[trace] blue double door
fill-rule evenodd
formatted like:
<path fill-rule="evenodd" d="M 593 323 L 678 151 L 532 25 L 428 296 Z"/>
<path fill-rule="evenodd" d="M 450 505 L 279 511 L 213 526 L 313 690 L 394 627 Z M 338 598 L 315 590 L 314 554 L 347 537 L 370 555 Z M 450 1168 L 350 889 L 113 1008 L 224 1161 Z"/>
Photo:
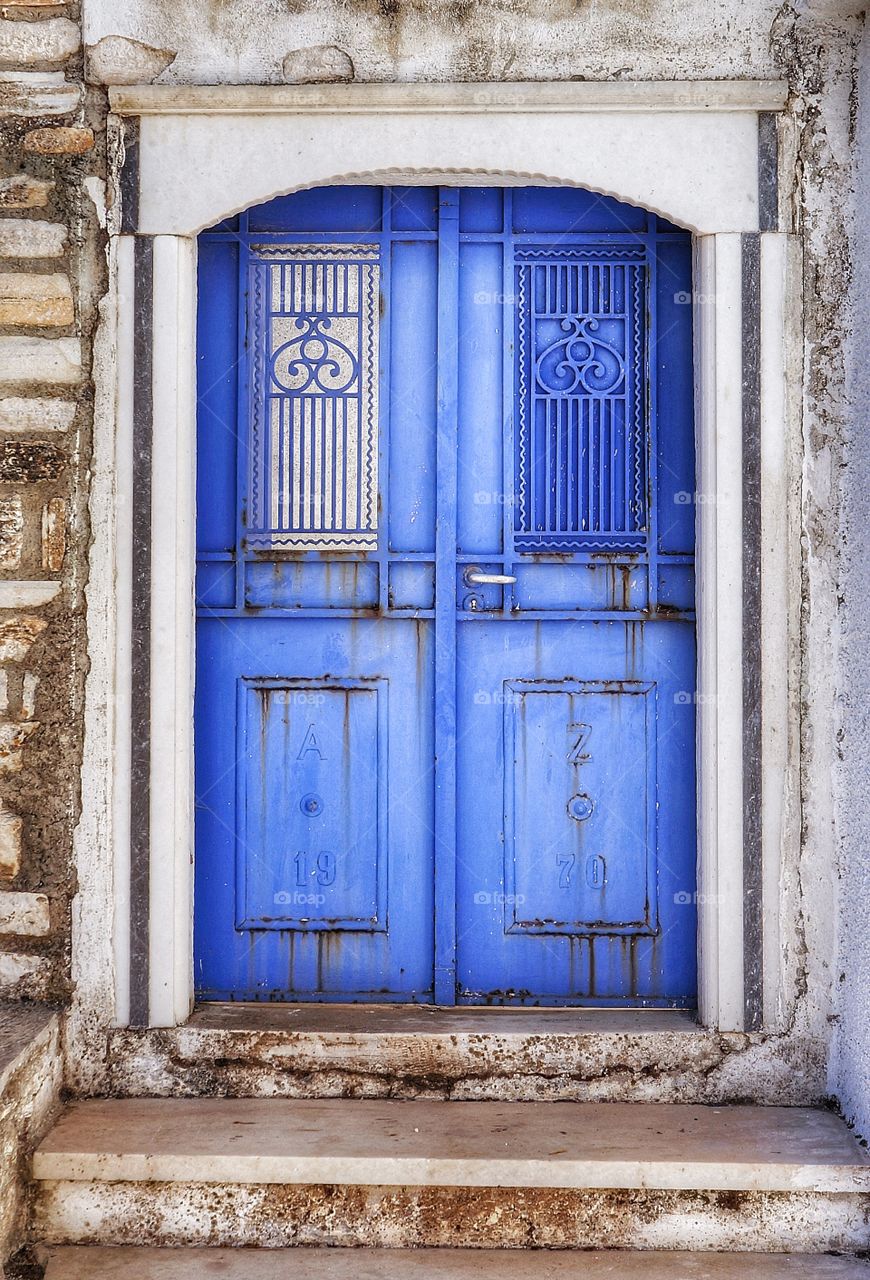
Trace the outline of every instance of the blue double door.
<path fill-rule="evenodd" d="M 271 201 L 201 235 L 199 244 L 195 973 L 199 999 L 691 1006 L 696 991 L 695 796 L 694 477 L 690 236 L 653 214 L 582 190 L 356 187 L 316 189 Z"/>

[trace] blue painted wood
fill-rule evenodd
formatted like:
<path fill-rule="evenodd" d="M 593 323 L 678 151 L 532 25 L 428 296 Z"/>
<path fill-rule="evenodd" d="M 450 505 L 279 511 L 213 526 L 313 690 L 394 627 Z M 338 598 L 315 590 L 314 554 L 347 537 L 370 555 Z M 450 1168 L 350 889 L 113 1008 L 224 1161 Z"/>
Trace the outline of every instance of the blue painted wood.
<path fill-rule="evenodd" d="M 200 237 L 198 524 L 196 974 L 199 998 L 436 1001 L 443 1003 L 690 1005 L 695 1000 L 694 503 L 690 236 L 652 214 L 576 189 L 357 188 L 323 188 L 272 201 Z M 377 272 L 380 320 L 370 346 L 363 295 Z M 359 479 L 359 460 L 372 476 L 372 447 L 377 457 L 377 502 Z M 365 417 L 376 384 L 378 435 L 366 438 Z M 338 290 L 336 268 L 356 280 L 351 296 Z M 364 373 L 376 339 L 378 370 Z M 474 582 L 480 574 L 517 581 Z"/>
<path fill-rule="evenodd" d="M 434 471 L 437 281 L 437 245 L 433 232 L 392 234 L 390 222 L 394 202 L 379 190 L 306 192 L 304 203 L 242 214 L 238 232 L 203 236 L 200 279 L 199 556 L 196 723 L 197 814 L 195 968 L 199 998 L 430 1000 L 434 999 L 433 734 L 431 719 L 408 712 L 434 704 L 433 603 L 425 594 L 434 569 L 435 499 L 406 504 L 430 449 Z M 362 511 L 358 482 L 353 505 L 337 501 L 367 464 L 364 432 L 365 386 L 336 345 L 360 343 L 360 247 L 368 264 L 375 246 L 381 296 L 378 386 L 381 429 L 375 443 L 383 483 L 373 516 Z M 416 342 L 393 379 L 389 331 L 419 319 Z M 314 400 L 311 378 L 325 384 L 322 400 L 353 402 L 352 408 L 306 407 L 294 426 L 291 409 Z M 306 292 L 322 321 L 319 347 L 305 321 Z M 353 551 L 316 545 L 344 535 L 367 545 Z M 345 264 L 350 295 L 325 264 Z M 392 451 L 392 427 L 416 443 Z M 302 335 L 311 345 L 287 355 L 287 344 Z M 393 609 L 388 600 L 393 571 L 395 590 L 405 598 Z M 286 288 L 292 270 L 303 276 L 300 289 Z M 223 512 L 219 528 L 208 510 L 213 503 Z M 383 508 L 390 492 L 399 495 L 390 514 Z M 289 536 L 301 544 L 291 549 L 279 544 Z M 372 518 L 379 531 L 371 547 Z"/>
<path fill-rule="evenodd" d="M 459 268 L 458 239 L 459 192 L 444 188 L 439 201 L 438 290 L 438 353 L 436 479 L 435 648 L 435 948 L 435 1002 L 452 1003 L 455 995 L 456 937 L 457 776 L 456 771 L 456 578 L 455 563 L 457 531 L 456 504 L 457 480 L 458 392 L 456 352 L 459 338 L 458 277 Z"/>

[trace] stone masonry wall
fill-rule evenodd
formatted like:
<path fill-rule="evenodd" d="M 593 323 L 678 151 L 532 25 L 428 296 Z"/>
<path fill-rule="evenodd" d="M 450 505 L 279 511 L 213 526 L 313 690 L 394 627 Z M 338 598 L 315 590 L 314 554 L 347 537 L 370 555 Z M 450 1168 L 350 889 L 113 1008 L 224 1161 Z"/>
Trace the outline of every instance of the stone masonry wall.
<path fill-rule="evenodd" d="M 103 287 L 102 243 L 98 211 L 102 201 L 96 138 L 104 112 L 100 99 L 93 103 L 84 85 L 78 8 L 46 0 L 6 0 L 0 7 L 0 996 L 61 1000 L 68 991 L 72 829 L 78 809 L 82 688 L 86 659 L 82 593 L 88 543 L 87 489 L 91 399 L 88 372 L 95 295 Z"/>

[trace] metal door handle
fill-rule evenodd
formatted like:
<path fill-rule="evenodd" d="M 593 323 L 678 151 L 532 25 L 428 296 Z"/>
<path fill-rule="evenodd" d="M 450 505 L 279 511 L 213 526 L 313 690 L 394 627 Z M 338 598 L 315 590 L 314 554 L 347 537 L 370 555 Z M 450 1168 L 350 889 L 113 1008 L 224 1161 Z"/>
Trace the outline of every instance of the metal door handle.
<path fill-rule="evenodd" d="M 468 584 L 513 584 L 518 580 L 515 576 L 503 574 L 490 574 L 474 571 L 467 571 L 465 575 L 465 582 Z"/>

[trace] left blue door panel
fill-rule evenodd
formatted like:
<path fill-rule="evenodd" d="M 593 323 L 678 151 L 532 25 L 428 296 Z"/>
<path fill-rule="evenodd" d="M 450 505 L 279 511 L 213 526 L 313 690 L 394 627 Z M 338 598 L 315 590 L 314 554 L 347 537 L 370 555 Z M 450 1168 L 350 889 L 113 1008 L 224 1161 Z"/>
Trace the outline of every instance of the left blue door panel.
<path fill-rule="evenodd" d="M 202 999 L 432 1001 L 434 969 L 433 754 L 433 587 L 437 193 L 356 188 L 308 193 L 255 210 L 200 240 L 195 976 Z M 390 339 L 394 328 L 415 333 L 414 347 L 393 362 Z M 401 238 L 383 235 L 382 227 L 406 223 Z"/>

